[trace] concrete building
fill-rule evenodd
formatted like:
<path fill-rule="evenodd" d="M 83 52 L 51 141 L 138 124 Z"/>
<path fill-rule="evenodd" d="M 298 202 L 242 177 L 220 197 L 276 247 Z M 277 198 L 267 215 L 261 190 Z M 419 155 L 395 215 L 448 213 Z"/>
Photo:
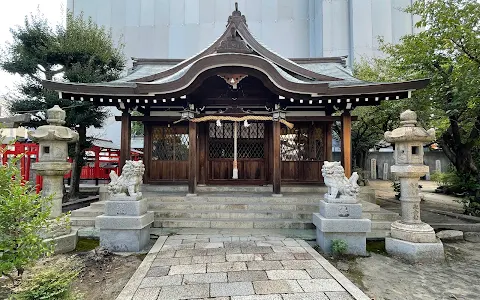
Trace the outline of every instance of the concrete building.
<path fill-rule="evenodd" d="M 76 15 L 83 14 L 86 18 L 91 17 L 94 22 L 112 30 L 113 39 L 125 45 L 124 53 L 126 57 L 149 58 L 188 58 L 205 48 L 223 33 L 229 16 L 237 2 L 242 13 L 247 16 L 249 29 L 255 37 L 270 49 L 285 57 L 294 58 L 349 56 L 348 64 L 352 64 L 351 58 L 372 57 L 380 55 L 377 38 L 381 36 L 388 42 L 398 42 L 403 35 L 415 32 L 415 17 L 401 10 L 416 0 L 220 0 L 68 0 L 67 8 Z M 120 128 L 112 118 L 107 123 L 103 131 L 95 134 L 107 136 L 118 144 Z M 129 59 L 128 66 L 132 65 Z"/>

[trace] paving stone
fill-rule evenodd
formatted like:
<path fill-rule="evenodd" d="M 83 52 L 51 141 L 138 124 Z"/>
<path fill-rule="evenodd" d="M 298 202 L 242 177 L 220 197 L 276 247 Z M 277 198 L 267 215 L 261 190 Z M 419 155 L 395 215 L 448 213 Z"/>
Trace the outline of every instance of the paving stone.
<path fill-rule="evenodd" d="M 265 247 L 272 246 L 285 246 L 285 244 L 281 241 L 259 241 L 255 243 L 257 244 L 255 245 Z"/>
<path fill-rule="evenodd" d="M 205 298 L 209 298 L 209 284 L 195 284 L 193 285 L 171 286 L 166 286 L 161 289 L 158 299 L 167 299 L 171 300 L 182 299 Z"/>
<path fill-rule="evenodd" d="M 290 294 L 286 294 L 282 295 L 283 299 L 286 300 L 329 300 L 325 294 L 326 293 L 319 292 L 315 292 L 317 293 L 306 293 Z M 334 298 L 330 299 L 333 300 L 340 300 L 341 298 L 340 299 Z"/>
<path fill-rule="evenodd" d="M 171 266 L 170 268 L 169 275 L 188 274 L 193 274 L 206 273 L 206 264 L 189 264 L 187 265 L 181 265 Z"/>
<path fill-rule="evenodd" d="M 328 279 L 333 277 L 323 268 L 316 268 L 314 269 L 306 269 L 307 273 L 313 278 L 311 279 Z"/>
<path fill-rule="evenodd" d="M 184 240 L 179 239 L 177 240 L 167 239 L 164 244 L 165 245 L 181 245 L 183 241 Z"/>
<path fill-rule="evenodd" d="M 307 269 L 320 268 L 324 268 L 315 260 L 285 260 L 280 262 L 283 265 L 284 269 Z"/>
<path fill-rule="evenodd" d="M 180 250 L 176 251 L 175 256 L 176 257 L 181 257 L 198 256 L 203 256 L 207 255 L 207 250 L 203 249 L 188 249 L 186 250 Z"/>
<path fill-rule="evenodd" d="M 207 249 L 222 248 L 224 247 L 223 242 L 218 242 L 212 243 L 214 242 L 208 242 L 208 239 L 207 242 L 200 243 L 196 243 L 195 245 L 195 249 Z"/>
<path fill-rule="evenodd" d="M 228 283 L 212 283 L 210 286 L 210 297 L 225 296 L 236 296 L 253 295 L 254 291 L 253 286 L 251 282 L 232 282 Z"/>
<path fill-rule="evenodd" d="M 312 279 L 308 280 L 298 280 L 298 282 L 305 292 L 317 292 L 338 291 L 345 291 L 344 289 L 336 280 L 332 279 Z"/>
<path fill-rule="evenodd" d="M 211 239 L 210 237 L 210 242 L 231 242 L 232 240 L 232 238 L 230 237 L 212 237 Z"/>
<path fill-rule="evenodd" d="M 256 246 L 252 247 L 242 247 L 241 249 L 242 253 L 249 254 L 249 253 L 256 254 L 272 253 L 273 251 L 271 246 L 263 247 L 259 247 Z"/>
<path fill-rule="evenodd" d="M 160 267 L 151 267 L 149 271 L 147 272 L 146 277 L 159 277 L 168 275 L 168 274 L 170 267 L 168 266 L 164 266 Z"/>
<path fill-rule="evenodd" d="M 304 270 L 270 270 L 266 271 L 269 280 L 283 280 L 304 279 L 311 279 L 310 275 Z"/>
<path fill-rule="evenodd" d="M 133 300 L 156 300 L 160 292 L 161 288 L 142 288 L 137 290 L 133 298 Z"/>
<path fill-rule="evenodd" d="M 306 250 L 302 247 L 291 247 L 287 246 L 283 247 L 277 246 L 272 246 L 272 250 L 275 252 L 281 252 L 298 253 L 306 253 Z"/>
<path fill-rule="evenodd" d="M 156 258 L 173 258 L 175 254 L 175 250 L 165 250 L 163 251 L 159 251 L 156 256 Z"/>
<path fill-rule="evenodd" d="M 270 280 L 266 281 L 257 281 L 253 282 L 254 288 L 256 294 L 263 294 L 294 293 L 299 293 L 303 292 L 303 291 L 299 284 L 294 280 Z"/>
<path fill-rule="evenodd" d="M 308 253 L 293 253 L 293 257 L 294 256 L 296 260 L 314 260 L 314 257 Z"/>
<path fill-rule="evenodd" d="M 226 262 L 226 260 L 225 255 L 212 255 L 210 256 L 196 256 L 192 257 L 192 263 L 204 263 L 221 262 Z"/>
<path fill-rule="evenodd" d="M 325 293 L 329 300 L 354 300 L 354 298 L 347 292 L 325 292 Z"/>
<path fill-rule="evenodd" d="M 270 295 L 258 295 L 240 296 L 235 296 L 231 297 L 231 300 L 282 300 L 282 296 L 279 294 L 272 294 Z"/>
<path fill-rule="evenodd" d="M 208 238 L 202 238 L 202 239 L 186 240 L 182 240 L 182 244 L 191 244 L 204 243 L 208 243 L 210 242 Z"/>
<path fill-rule="evenodd" d="M 293 239 L 286 239 L 282 241 L 285 245 L 285 246 L 290 247 L 300 247 L 300 244 L 296 241 Z"/>
<path fill-rule="evenodd" d="M 239 261 L 254 261 L 263 260 L 261 255 L 259 254 L 227 254 L 226 257 L 226 261 L 232 262 Z"/>
<path fill-rule="evenodd" d="M 287 237 L 281 236 L 267 236 L 266 239 L 267 241 L 272 240 L 278 240 L 276 241 L 280 240 L 281 241 L 285 239 Z"/>
<path fill-rule="evenodd" d="M 207 273 L 227 272 L 232 271 L 240 271 L 247 270 L 247 267 L 245 262 L 226 262 L 224 263 L 207 263 Z"/>
<path fill-rule="evenodd" d="M 266 260 L 294 260 L 295 258 L 295 257 L 293 253 L 285 252 L 275 252 L 271 253 L 268 253 L 263 255 L 263 259 Z"/>
<path fill-rule="evenodd" d="M 184 285 L 191 284 L 212 283 L 216 283 L 227 282 L 227 273 L 206 273 L 204 274 L 190 274 L 184 275 L 183 279 L 183 283 Z"/>
<path fill-rule="evenodd" d="M 234 272 L 228 272 L 228 281 L 231 282 L 239 282 L 254 281 L 258 281 L 269 280 L 265 271 L 236 271 Z"/>
<path fill-rule="evenodd" d="M 180 275 L 175 275 L 173 276 L 153 277 L 145 277 L 142 281 L 140 285 L 140 288 L 145 288 L 154 287 L 154 288 L 166 286 L 176 285 L 180 285 L 182 282 L 182 276 Z"/>
<path fill-rule="evenodd" d="M 232 248 L 249 247 L 255 247 L 256 245 L 254 241 L 236 241 L 234 242 L 224 242 L 224 247 L 227 248 Z"/>
<path fill-rule="evenodd" d="M 240 237 L 239 236 L 239 241 L 265 241 L 265 237 L 261 236 L 249 236 L 243 237 L 244 236 Z"/>
<path fill-rule="evenodd" d="M 242 253 L 240 247 L 236 247 L 238 248 L 222 248 L 206 249 L 207 251 L 207 255 L 213 255 L 238 254 Z"/>
<path fill-rule="evenodd" d="M 174 236 L 170 236 L 167 240 L 167 241 L 170 240 L 181 240 L 192 239 L 190 240 L 194 239 L 197 239 L 197 235 L 172 235 Z"/>
<path fill-rule="evenodd" d="M 245 263 L 247 264 L 248 271 L 249 270 L 269 270 L 284 269 L 280 261 L 253 261 Z"/>
<path fill-rule="evenodd" d="M 151 267 L 168 266 L 181 265 L 190 264 L 192 261 L 192 257 L 184 257 L 180 258 L 167 258 L 155 259 L 153 262 Z"/>

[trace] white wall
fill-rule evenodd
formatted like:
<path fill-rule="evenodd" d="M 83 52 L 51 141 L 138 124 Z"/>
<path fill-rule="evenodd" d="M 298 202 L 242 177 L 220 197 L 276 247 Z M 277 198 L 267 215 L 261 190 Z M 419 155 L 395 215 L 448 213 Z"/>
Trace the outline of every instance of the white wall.
<path fill-rule="evenodd" d="M 77 16 L 82 12 L 99 24 L 111 28 L 114 40 L 125 44 L 125 57 L 158 58 L 187 58 L 199 52 L 213 42 L 223 33 L 229 16 L 234 9 L 234 3 L 238 1 L 239 8 L 246 17 L 248 26 L 255 37 L 269 48 L 286 57 L 314 57 L 347 55 L 356 59 L 381 55 L 378 49 L 377 36 L 383 36 L 387 42 L 396 42 L 405 34 L 413 32 L 411 16 L 400 11 L 415 0 L 186 0 L 68 0 L 67 8 Z M 119 124 L 110 118 L 104 132 L 100 131 L 100 137 L 108 138 L 119 144 Z"/>

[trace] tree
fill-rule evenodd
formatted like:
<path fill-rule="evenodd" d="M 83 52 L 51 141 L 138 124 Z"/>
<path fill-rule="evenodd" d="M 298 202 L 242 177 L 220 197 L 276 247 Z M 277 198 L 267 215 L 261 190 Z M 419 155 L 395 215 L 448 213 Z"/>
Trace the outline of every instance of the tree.
<path fill-rule="evenodd" d="M 471 199 L 467 206 L 467 212 L 480 213 L 480 181 L 479 162 L 475 157 L 480 144 L 480 70 L 480 3 L 475 0 L 448 0 L 438 1 L 418 0 L 406 10 L 421 17 L 416 26 L 424 28 L 420 33 L 404 36 L 397 45 L 383 43 L 381 48 L 388 56 L 385 62 L 397 72 L 404 73 L 404 79 L 431 78 L 431 84 L 419 96 L 416 100 L 429 104 L 433 113 L 429 123 L 437 128 L 437 140 L 446 155 L 462 178 L 477 183 L 468 187 Z"/>
<path fill-rule="evenodd" d="M 19 168 L 17 167 L 20 157 L 13 159 L 5 165 L 0 165 L 0 273 L 9 277 L 13 280 L 8 274 L 16 269 L 20 276 L 23 272 L 24 268 L 32 263 L 44 255 L 51 253 L 53 248 L 51 244 L 44 242 L 40 234 L 41 229 L 47 229 L 50 223 L 48 220 L 50 214 L 51 198 L 45 198 L 36 194 L 34 188 L 23 182 Z M 0 157 L 4 150 L 0 148 Z"/>
<path fill-rule="evenodd" d="M 121 50 L 121 45 L 116 49 L 109 33 L 94 23 L 91 19 L 85 20 L 82 15 L 75 17 L 71 14 L 67 15 L 66 27 L 58 26 L 54 28 L 50 27 L 45 17 L 39 14 L 26 17 L 23 26 L 12 29 L 13 43 L 7 46 L 5 53 L 0 65 L 6 72 L 20 74 L 24 80 L 18 89 L 18 94 L 10 95 L 11 101 L 10 110 L 14 113 L 26 111 L 42 112 L 56 104 L 65 109 L 67 113 L 66 120 L 66 126 L 77 129 L 80 138 L 71 153 L 74 162 L 73 166 L 70 199 L 78 196 L 81 169 L 84 164 L 84 152 L 91 145 L 86 135 L 87 128 L 91 126 L 100 128 L 108 115 L 105 110 L 86 102 L 76 102 L 66 99 L 59 99 L 56 93 L 44 89 L 40 82 L 44 79 L 51 80 L 59 77 L 67 81 L 87 83 L 109 81 L 117 79 L 124 67 L 125 62 Z M 45 124 L 45 114 L 37 113 L 35 119 L 27 126 L 36 127 Z"/>

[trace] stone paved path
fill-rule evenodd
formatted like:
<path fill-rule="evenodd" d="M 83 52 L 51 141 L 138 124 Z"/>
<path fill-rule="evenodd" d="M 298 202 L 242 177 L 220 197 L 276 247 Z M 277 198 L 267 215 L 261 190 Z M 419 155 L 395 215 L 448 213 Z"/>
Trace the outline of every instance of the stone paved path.
<path fill-rule="evenodd" d="M 254 236 L 208 235 L 192 234 L 186 235 L 161 236 L 116 300 L 218 299 L 245 300 L 314 300 L 333 300 L 370 299 L 303 240 L 276 236 Z"/>

